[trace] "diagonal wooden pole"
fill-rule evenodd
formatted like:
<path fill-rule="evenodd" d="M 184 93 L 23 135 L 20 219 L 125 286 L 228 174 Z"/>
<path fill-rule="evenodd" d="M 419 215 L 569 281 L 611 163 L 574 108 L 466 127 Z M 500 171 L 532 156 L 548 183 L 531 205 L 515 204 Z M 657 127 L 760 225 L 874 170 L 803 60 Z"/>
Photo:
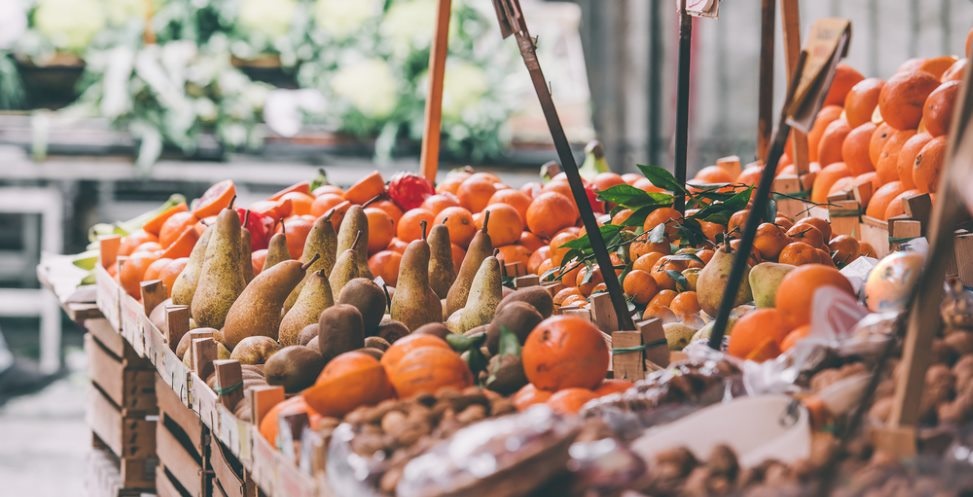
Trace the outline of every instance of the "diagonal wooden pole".
<path fill-rule="evenodd" d="M 800 17 L 799 0 L 781 0 L 781 12 L 786 70 L 788 78 L 788 84 L 790 84 L 796 69 L 797 63 L 801 50 Z M 803 181 L 803 177 L 809 172 L 809 154 L 807 134 L 797 129 L 792 129 L 794 155 L 793 159 L 797 172 L 798 177 Z"/>
<path fill-rule="evenodd" d="M 679 184 L 685 186 L 687 179 L 687 167 L 690 90 L 692 34 L 693 21 L 687 10 L 687 0 L 681 0 L 679 6 L 679 35 L 677 87 L 677 98 L 674 161 L 674 177 Z M 685 198 L 678 194 L 674 199 L 674 208 L 681 213 L 685 213 Z"/>
<path fill-rule="evenodd" d="M 429 66 L 429 90 L 427 96 L 425 111 L 425 123 L 420 160 L 422 175 L 431 182 L 435 182 L 438 169 L 441 133 L 443 87 L 448 44 L 448 38 L 451 8 L 452 0 L 438 0 L 435 29 L 430 51 Z"/>
<path fill-rule="evenodd" d="M 761 43 L 759 69 L 758 130 L 756 153 L 759 161 L 766 163 L 768 158 L 768 151 L 773 130 L 774 65 L 775 47 L 775 32 L 776 0 L 762 0 L 761 11 Z"/>
<path fill-rule="evenodd" d="M 617 316 L 619 328 L 623 330 L 635 330 L 634 324 L 603 238 L 583 184 L 576 161 L 556 110 L 551 93 L 537 57 L 535 40 L 530 36 L 519 0 L 492 0 L 498 16 L 501 33 L 504 38 L 514 35 L 548 125 L 563 171 L 566 175 L 575 201 L 579 209 L 582 220 Z"/>

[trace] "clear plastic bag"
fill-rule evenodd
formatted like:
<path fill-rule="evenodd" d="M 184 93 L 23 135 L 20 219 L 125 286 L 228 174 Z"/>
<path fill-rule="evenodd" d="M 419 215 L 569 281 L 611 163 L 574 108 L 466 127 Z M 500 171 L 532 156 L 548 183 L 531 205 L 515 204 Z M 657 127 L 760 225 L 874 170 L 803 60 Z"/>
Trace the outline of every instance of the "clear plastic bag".
<path fill-rule="evenodd" d="M 373 497 L 383 497 L 378 491 L 379 481 L 388 462 L 384 452 L 378 451 L 368 457 L 361 456 L 352 449 L 352 441 L 356 434 L 350 424 L 342 423 L 333 431 L 328 450 L 327 465 L 327 480 L 333 495 L 340 496 Z"/>

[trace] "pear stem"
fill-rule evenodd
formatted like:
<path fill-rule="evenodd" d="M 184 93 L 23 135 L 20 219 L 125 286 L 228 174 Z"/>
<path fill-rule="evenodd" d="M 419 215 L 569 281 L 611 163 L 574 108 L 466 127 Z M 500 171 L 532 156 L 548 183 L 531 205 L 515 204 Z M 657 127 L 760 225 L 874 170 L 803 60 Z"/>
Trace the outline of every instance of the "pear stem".
<path fill-rule="evenodd" d="M 313 257 L 308 261 L 303 264 L 302 265 L 300 270 L 305 271 L 320 258 L 320 253 L 315 253 Z"/>
<path fill-rule="evenodd" d="M 486 233 L 488 228 L 488 225 L 490 217 L 490 211 L 485 209 L 484 213 L 483 224 L 481 230 L 482 232 Z"/>
<path fill-rule="evenodd" d="M 422 231 L 422 239 L 424 242 L 427 238 L 427 228 L 428 224 L 426 220 L 422 220 L 421 219 L 420 224 Z"/>
<path fill-rule="evenodd" d="M 362 205 L 363 208 L 368 206 L 373 203 L 382 199 L 385 195 L 385 193 L 384 192 L 375 196 L 368 200 L 363 204 Z"/>
<path fill-rule="evenodd" d="M 237 195 L 234 195 L 231 200 L 227 208 L 228 208 L 232 209 L 234 205 L 237 198 Z"/>
<path fill-rule="evenodd" d="M 441 222 L 441 224 L 445 225 L 447 222 L 449 218 L 448 219 L 448 215 L 446 218 L 445 216 Z"/>
<path fill-rule="evenodd" d="M 315 274 L 320 277 L 324 277 L 324 271 L 323 269 L 319 269 Z"/>
<path fill-rule="evenodd" d="M 359 243 L 361 238 L 362 232 L 360 229 L 358 232 L 357 230 L 356 236 L 351 246 L 352 249 L 357 249 Z"/>
<path fill-rule="evenodd" d="M 282 218 L 281 217 L 278 221 L 281 227 L 281 231 L 284 237 L 286 238 L 286 223 L 284 223 L 284 219 Z"/>

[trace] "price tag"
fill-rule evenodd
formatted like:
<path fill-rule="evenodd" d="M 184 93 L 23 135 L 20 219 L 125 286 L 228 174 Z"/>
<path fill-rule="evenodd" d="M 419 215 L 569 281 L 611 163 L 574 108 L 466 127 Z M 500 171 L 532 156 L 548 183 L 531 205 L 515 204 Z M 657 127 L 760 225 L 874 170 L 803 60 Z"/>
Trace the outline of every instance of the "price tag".
<path fill-rule="evenodd" d="M 691 16 L 697 17 L 718 18 L 720 0 L 686 0 L 686 13 Z M 679 4 L 681 4 L 681 0 L 677 0 L 677 9 Z"/>
<path fill-rule="evenodd" d="M 825 18 L 817 21 L 812 25 L 804 51 L 806 57 L 797 88 L 787 110 L 789 125 L 805 133 L 809 132 L 826 95 L 833 81 L 835 70 L 839 62 L 847 53 L 851 35 L 851 21 L 840 18 Z"/>

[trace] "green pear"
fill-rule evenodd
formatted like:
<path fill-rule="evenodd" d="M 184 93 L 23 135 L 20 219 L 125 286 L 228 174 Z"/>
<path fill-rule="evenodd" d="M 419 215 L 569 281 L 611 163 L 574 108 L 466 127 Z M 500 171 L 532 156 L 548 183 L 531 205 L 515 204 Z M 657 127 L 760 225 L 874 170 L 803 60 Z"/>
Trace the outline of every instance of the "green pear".
<path fill-rule="evenodd" d="M 697 330 L 681 322 L 673 322 L 663 324 L 664 332 L 669 349 L 673 351 L 677 351 L 681 350 L 690 343 L 697 331 Z"/>
<path fill-rule="evenodd" d="M 460 327 L 464 332 L 477 326 L 488 324 L 494 317 L 497 307 L 503 296 L 502 276 L 498 259 L 493 256 L 488 256 L 482 263 L 473 280 L 470 293 L 460 320 Z"/>
<path fill-rule="evenodd" d="M 337 254 L 343 254 L 345 250 L 355 247 L 358 254 L 356 261 L 359 277 L 373 278 L 367 264 L 368 258 L 368 221 L 363 207 L 359 205 L 353 205 L 348 209 L 343 218 L 337 236 Z M 335 294 L 341 290 L 333 287 Z M 360 237 L 360 243 L 354 243 Z"/>
<path fill-rule="evenodd" d="M 427 238 L 431 253 L 428 273 L 431 287 L 441 299 L 446 297 L 452 284 L 456 277 L 452 257 L 452 250 L 448 228 L 445 224 L 439 224 L 432 227 Z"/>
<path fill-rule="evenodd" d="M 215 231 L 213 227 L 207 227 L 196 243 L 183 270 L 177 277 L 173 284 L 171 295 L 173 304 L 176 305 L 190 305 L 197 286 L 203 263 L 205 259 L 206 248 L 213 233 Z"/>
<path fill-rule="evenodd" d="M 198 282 L 190 307 L 192 317 L 199 327 L 222 328 L 229 310 L 246 285 L 244 275 L 240 273 L 241 242 L 240 238 L 241 228 L 239 217 L 231 207 L 221 211 L 212 229 L 215 230 L 208 243 Z"/>
<path fill-rule="evenodd" d="M 494 249 L 487 228 L 489 221 L 489 211 L 485 211 L 482 228 L 476 233 L 472 239 L 457 275 L 446 297 L 446 304 L 445 315 L 450 316 L 456 311 L 465 307 L 470 291 L 472 282 L 484 259 L 493 255 Z"/>
<path fill-rule="evenodd" d="M 229 310 L 222 330 L 225 343 L 232 349 L 244 338 L 252 336 L 265 336 L 277 340 L 280 327 L 283 302 L 291 291 L 304 276 L 309 263 L 303 264 L 299 261 L 291 260 L 279 263 L 267 270 L 260 273 L 246 288 Z"/>
<path fill-rule="evenodd" d="M 769 262 L 764 262 L 756 265 L 751 269 L 748 276 L 749 284 L 752 290 L 753 298 L 754 302 L 758 308 L 767 308 L 774 307 L 778 288 L 784 276 L 796 268 L 796 266 L 785 264 Z"/>
<path fill-rule="evenodd" d="M 360 257 L 358 247 L 362 242 L 361 237 L 355 239 L 354 243 L 340 254 L 329 276 L 331 288 L 333 294 L 340 294 L 341 291 L 348 282 L 356 278 L 365 276 L 360 273 L 360 268 L 359 261 Z"/>
<path fill-rule="evenodd" d="M 280 262 L 291 259 L 288 247 L 287 246 L 286 234 L 282 233 L 276 233 L 271 238 L 268 244 L 268 247 L 263 269 L 266 270 Z"/>
<path fill-rule="evenodd" d="M 308 262 L 318 254 L 317 261 L 309 267 L 305 277 L 290 294 L 284 305 L 284 311 L 289 310 L 294 304 L 307 279 L 321 269 L 326 275 L 330 275 L 336 261 L 336 252 L 337 236 L 331 222 L 332 212 L 318 218 L 313 225 L 307 236 L 301 258 L 301 262 Z"/>
<path fill-rule="evenodd" d="M 736 255 L 728 246 L 717 248 L 712 258 L 699 273 L 696 282 L 698 300 L 701 309 L 711 316 L 716 316 L 725 292 L 734 259 Z M 749 270 L 748 266 L 734 300 L 734 305 L 739 305 L 752 300 L 751 290 L 747 277 Z"/>
<path fill-rule="evenodd" d="M 430 252 L 429 244 L 423 239 L 413 241 L 407 246 L 400 264 L 397 285 L 390 304 L 390 315 L 392 319 L 402 322 L 410 330 L 414 330 L 425 324 L 433 322 L 442 322 L 442 308 L 439 298 L 429 284 L 428 271 Z"/>
<path fill-rule="evenodd" d="M 317 323 L 322 311 L 335 303 L 331 290 L 329 281 L 322 269 L 307 275 L 302 281 L 304 285 L 295 303 L 285 314 L 281 321 L 279 330 L 278 339 L 283 346 L 300 345 L 299 340 L 300 333 L 306 326 Z"/>

